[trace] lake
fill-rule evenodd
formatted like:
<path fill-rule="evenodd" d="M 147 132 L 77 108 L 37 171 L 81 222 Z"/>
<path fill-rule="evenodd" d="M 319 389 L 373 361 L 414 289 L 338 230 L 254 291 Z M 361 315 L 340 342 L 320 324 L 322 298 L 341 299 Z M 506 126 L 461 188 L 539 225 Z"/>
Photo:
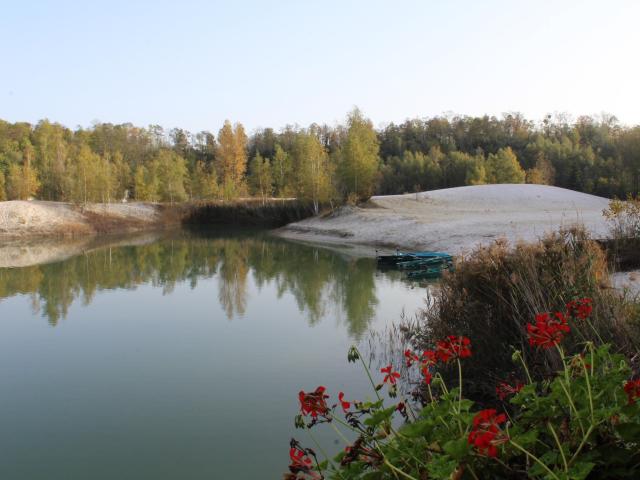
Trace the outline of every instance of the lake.
<path fill-rule="evenodd" d="M 373 258 L 358 258 L 345 252 L 289 242 L 257 231 L 235 231 L 224 234 L 175 232 L 96 246 L 54 262 L 0 270 L 0 478 L 16 480 L 129 479 L 280 479 L 288 463 L 288 442 L 293 435 L 311 446 L 305 432 L 294 429 L 293 421 L 298 409 L 297 392 L 325 384 L 335 401 L 340 389 L 350 398 L 364 399 L 373 394 L 360 367 L 345 361 L 349 345 L 366 341 L 369 329 L 380 330 L 398 320 L 403 310 L 410 314 L 424 305 L 425 289 L 404 281 L 396 272 L 378 272 Z M 340 448 L 331 431 L 318 434 L 330 451 Z"/>

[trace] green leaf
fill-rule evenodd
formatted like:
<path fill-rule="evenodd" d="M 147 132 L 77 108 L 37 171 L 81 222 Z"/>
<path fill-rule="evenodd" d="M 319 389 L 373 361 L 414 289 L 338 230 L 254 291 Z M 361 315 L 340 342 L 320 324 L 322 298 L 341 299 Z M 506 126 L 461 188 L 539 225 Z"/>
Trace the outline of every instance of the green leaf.
<path fill-rule="evenodd" d="M 379 410 L 372 413 L 370 417 L 364 420 L 364 425 L 375 427 L 379 425 L 385 421 L 389 420 L 397 408 L 394 406 L 386 409 Z"/>
<path fill-rule="evenodd" d="M 569 479 L 574 480 L 582 480 L 586 478 L 589 474 L 595 465 L 594 463 L 588 462 L 576 462 L 569 470 L 567 475 Z"/>
<path fill-rule="evenodd" d="M 462 438 L 457 440 L 451 440 L 445 443 L 443 446 L 444 451 L 454 459 L 460 461 L 468 454 L 470 447 L 468 442 L 466 438 Z"/>
<path fill-rule="evenodd" d="M 626 441 L 631 441 L 636 442 L 640 441 L 640 424 L 634 423 L 621 423 L 623 424 L 618 424 L 615 428 L 618 434 Z"/>
<path fill-rule="evenodd" d="M 444 480 L 451 478 L 458 466 L 458 462 L 452 459 L 447 455 L 439 455 L 435 454 L 427 466 L 430 477 L 428 478 Z"/>

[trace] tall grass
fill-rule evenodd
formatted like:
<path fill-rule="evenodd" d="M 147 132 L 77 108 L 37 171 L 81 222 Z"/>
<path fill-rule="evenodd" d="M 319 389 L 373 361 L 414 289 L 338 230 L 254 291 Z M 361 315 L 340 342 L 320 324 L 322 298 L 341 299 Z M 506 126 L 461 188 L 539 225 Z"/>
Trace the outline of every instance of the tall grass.
<path fill-rule="evenodd" d="M 584 229 L 571 229 L 552 234 L 534 244 L 519 244 L 512 248 L 505 242 L 499 241 L 489 246 L 480 247 L 457 261 L 455 271 L 444 276 L 440 289 L 434 291 L 432 306 L 422 312 L 419 322 L 411 330 L 413 344 L 425 348 L 432 345 L 432 340 L 452 334 L 474 338 L 474 355 L 478 360 L 469 372 L 469 392 L 474 392 L 480 397 L 493 392 L 497 380 L 513 375 L 520 376 L 522 372 L 511 372 L 513 347 L 524 352 L 527 343 L 526 324 L 533 321 L 536 313 L 562 311 L 568 301 L 584 297 L 592 297 L 594 309 L 592 323 L 595 333 L 587 322 L 573 331 L 568 341 L 577 344 L 597 333 L 603 341 L 610 342 L 620 351 L 633 356 L 638 346 L 638 306 L 625 298 L 609 285 L 609 274 L 605 254 L 599 245 L 590 239 Z M 534 374 L 540 377 L 551 375 L 559 366 L 555 355 L 540 352 L 527 360 L 534 368 Z"/>

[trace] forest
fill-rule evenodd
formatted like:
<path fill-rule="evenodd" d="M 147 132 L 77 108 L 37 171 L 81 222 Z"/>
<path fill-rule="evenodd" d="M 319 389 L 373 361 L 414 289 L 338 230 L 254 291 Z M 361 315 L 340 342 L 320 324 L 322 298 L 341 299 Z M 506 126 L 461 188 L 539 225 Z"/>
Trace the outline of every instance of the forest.
<path fill-rule="evenodd" d="M 344 124 L 333 126 L 313 124 L 308 127 L 288 126 L 282 129 L 261 128 L 248 135 L 242 124 L 226 121 L 217 133 L 208 131 L 190 132 L 176 127 L 168 131 L 157 125 L 138 127 L 131 124 L 96 123 L 89 128 L 72 129 L 43 119 L 36 124 L 0 122 L 0 200 L 32 199 L 80 203 L 133 201 L 174 202 L 220 199 L 228 200 L 252 196 L 263 198 L 295 198 L 312 203 L 317 212 L 320 206 L 363 200 L 374 194 L 395 194 L 486 183 L 531 183 L 552 185 L 608 197 L 637 196 L 640 185 L 640 126 L 624 126 L 614 116 L 603 114 L 596 118 L 583 116 L 571 122 L 566 115 L 547 116 L 540 122 L 531 121 L 518 114 L 505 114 L 501 117 L 439 116 L 388 124 L 378 129 L 356 107 L 348 114 Z"/>

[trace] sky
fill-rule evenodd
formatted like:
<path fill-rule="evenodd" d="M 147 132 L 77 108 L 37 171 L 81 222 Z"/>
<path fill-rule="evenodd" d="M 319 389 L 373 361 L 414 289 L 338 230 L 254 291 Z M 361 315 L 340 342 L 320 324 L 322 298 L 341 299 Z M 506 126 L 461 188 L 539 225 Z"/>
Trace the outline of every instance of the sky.
<path fill-rule="evenodd" d="M 191 131 L 218 131 L 225 119 L 241 122 L 249 129 L 342 122 L 350 109 L 357 105 L 376 125 L 450 113 L 466 115 L 498 115 L 516 111 L 539 121 L 546 113 L 567 112 L 572 115 L 611 113 L 626 125 L 640 124 L 640 63 L 637 56 L 640 49 L 640 1 L 634 0 L 506 0 L 379 0 L 166 1 L 36 1 L 0 0 L 0 119 L 35 122 L 44 117 L 71 127 L 91 125 L 95 121 L 185 128 Z"/>

